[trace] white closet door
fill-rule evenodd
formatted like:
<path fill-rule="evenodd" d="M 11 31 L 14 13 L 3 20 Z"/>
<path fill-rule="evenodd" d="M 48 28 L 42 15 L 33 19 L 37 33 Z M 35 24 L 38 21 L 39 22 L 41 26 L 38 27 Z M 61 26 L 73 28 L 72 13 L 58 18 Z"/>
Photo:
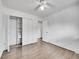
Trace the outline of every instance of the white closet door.
<path fill-rule="evenodd" d="M 15 45 L 16 43 L 16 20 L 12 19 L 10 19 L 9 26 L 9 37 L 10 45 Z"/>

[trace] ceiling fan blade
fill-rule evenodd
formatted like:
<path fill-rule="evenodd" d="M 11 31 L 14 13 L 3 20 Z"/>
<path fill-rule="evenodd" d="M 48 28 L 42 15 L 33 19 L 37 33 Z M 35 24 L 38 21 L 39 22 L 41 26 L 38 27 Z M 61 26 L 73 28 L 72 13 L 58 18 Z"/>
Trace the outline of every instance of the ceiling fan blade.
<path fill-rule="evenodd" d="M 40 5 L 38 5 L 34 10 L 36 11 L 37 10 L 42 6 Z"/>
<path fill-rule="evenodd" d="M 40 5 L 41 3 L 37 1 L 35 2 Z"/>
<path fill-rule="evenodd" d="M 53 7 L 55 6 L 49 3 L 46 3 L 46 5 L 48 5 L 49 7 Z"/>

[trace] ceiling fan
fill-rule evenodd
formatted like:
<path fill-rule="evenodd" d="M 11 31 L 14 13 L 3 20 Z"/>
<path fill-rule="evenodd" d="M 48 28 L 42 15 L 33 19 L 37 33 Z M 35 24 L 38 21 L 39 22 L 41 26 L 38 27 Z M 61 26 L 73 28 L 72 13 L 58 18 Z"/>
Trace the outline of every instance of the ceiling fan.
<path fill-rule="evenodd" d="M 38 6 L 34 9 L 37 10 L 39 9 L 43 11 L 44 9 L 45 11 L 45 8 L 53 7 L 54 6 L 47 1 L 45 0 L 41 0 L 37 1 Z"/>

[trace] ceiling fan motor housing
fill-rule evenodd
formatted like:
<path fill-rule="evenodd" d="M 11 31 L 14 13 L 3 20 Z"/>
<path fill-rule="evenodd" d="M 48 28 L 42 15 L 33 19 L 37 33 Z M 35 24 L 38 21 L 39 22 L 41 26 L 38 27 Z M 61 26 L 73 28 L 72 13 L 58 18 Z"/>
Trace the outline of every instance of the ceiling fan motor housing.
<path fill-rule="evenodd" d="M 40 2 L 44 2 L 44 0 L 40 0 Z"/>

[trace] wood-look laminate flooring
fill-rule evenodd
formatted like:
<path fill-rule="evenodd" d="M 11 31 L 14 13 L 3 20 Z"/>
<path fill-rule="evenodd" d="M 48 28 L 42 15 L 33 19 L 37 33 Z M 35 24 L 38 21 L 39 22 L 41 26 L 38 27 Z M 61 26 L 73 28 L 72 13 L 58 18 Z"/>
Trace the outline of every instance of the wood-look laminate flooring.
<path fill-rule="evenodd" d="M 50 43 L 44 41 L 41 41 L 31 44 L 21 47 L 12 48 L 10 52 L 6 53 L 3 53 L 2 57 L 0 58 L 3 59 L 79 59 L 79 54 L 77 54 L 74 52 L 63 48 Z"/>

